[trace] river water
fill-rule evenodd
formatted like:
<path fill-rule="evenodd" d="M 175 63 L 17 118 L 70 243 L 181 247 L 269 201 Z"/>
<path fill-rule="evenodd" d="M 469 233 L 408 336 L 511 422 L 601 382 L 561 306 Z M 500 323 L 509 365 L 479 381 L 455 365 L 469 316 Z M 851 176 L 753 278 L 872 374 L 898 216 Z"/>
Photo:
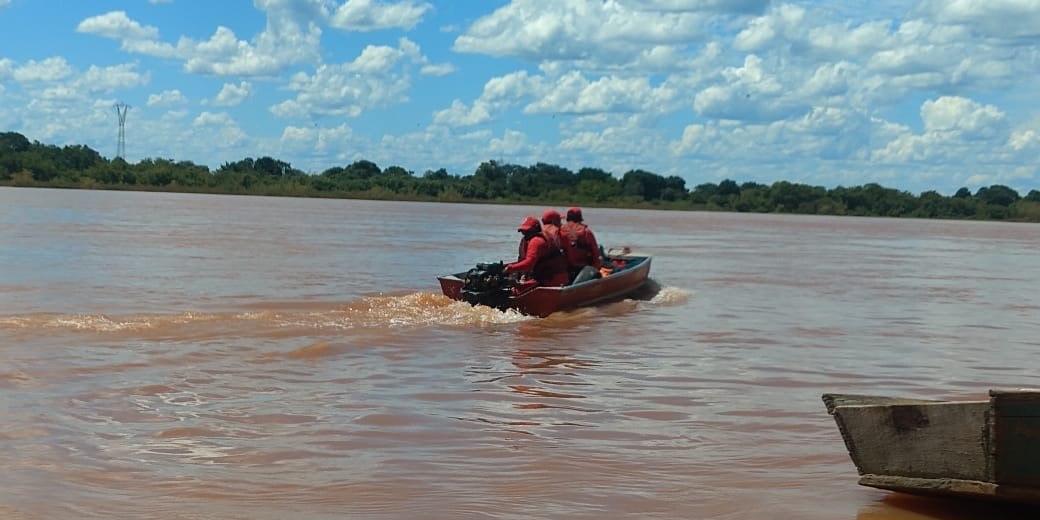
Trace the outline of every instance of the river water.
<path fill-rule="evenodd" d="M 857 486 L 857 474 L 819 397 L 824 392 L 872 393 L 924 398 L 983 398 L 990 387 L 1040 386 L 1035 354 L 1040 344 L 1040 226 L 1023 224 L 586 209 L 588 222 L 607 246 L 628 245 L 654 255 L 653 286 L 631 300 L 540 319 L 470 307 L 440 297 L 435 276 L 515 254 L 517 221 L 542 208 L 0 188 L 0 515 L 4 518 L 322 519 L 355 518 L 668 518 L 872 520 L 1034 518 L 1036 513 L 1002 506 L 909 498 Z"/>

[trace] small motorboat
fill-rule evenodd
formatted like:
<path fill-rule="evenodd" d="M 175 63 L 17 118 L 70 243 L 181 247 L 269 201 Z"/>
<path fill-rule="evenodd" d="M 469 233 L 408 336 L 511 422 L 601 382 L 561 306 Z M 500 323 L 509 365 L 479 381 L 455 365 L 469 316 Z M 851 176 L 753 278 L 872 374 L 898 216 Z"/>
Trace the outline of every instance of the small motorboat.
<path fill-rule="evenodd" d="M 991 391 L 989 400 L 969 401 L 935 401 L 869 396 L 825 394 L 823 399 L 829 413 L 834 417 L 848 451 L 861 476 L 859 485 L 913 494 L 979 498 L 1036 504 L 1040 504 L 1040 390 Z"/>
<path fill-rule="evenodd" d="M 482 264 L 466 272 L 438 277 L 443 294 L 455 300 L 465 301 L 475 305 L 485 305 L 503 310 L 514 309 L 524 314 L 545 317 L 557 311 L 587 306 L 623 298 L 642 287 L 648 280 L 652 260 L 651 256 L 635 255 L 626 248 L 620 252 L 610 251 L 604 257 L 604 264 L 613 266 L 613 271 L 606 276 L 561 287 L 534 287 L 527 290 L 503 272 L 504 263 Z"/>

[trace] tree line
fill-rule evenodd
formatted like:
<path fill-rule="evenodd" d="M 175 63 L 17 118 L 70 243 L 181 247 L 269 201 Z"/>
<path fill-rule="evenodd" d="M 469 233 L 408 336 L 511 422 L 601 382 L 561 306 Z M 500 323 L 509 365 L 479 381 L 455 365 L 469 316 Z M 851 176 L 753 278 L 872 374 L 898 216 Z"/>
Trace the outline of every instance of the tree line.
<path fill-rule="evenodd" d="M 574 171 L 557 165 L 542 163 L 527 166 L 489 161 L 480 164 L 471 175 L 454 175 L 442 168 L 418 174 L 396 165 L 384 169 L 369 160 L 358 160 L 349 165 L 332 167 L 318 174 L 308 174 L 272 157 L 248 158 L 223 164 L 215 170 L 187 161 L 152 158 L 131 164 L 120 158 L 110 160 L 85 145 L 59 147 L 29 140 L 18 132 L 0 133 L 0 185 L 195 192 L 209 193 L 431 201 L 576 204 L 600 206 L 774 213 L 1040 221 L 1040 191 L 1032 190 L 1023 196 L 1009 186 L 993 185 L 973 191 L 962 187 L 950 197 L 931 190 L 917 195 L 871 183 L 860 186 L 828 188 L 784 181 L 766 184 L 728 180 L 687 187 L 684 179 L 633 168 L 618 177 L 602 169 L 587 167 Z"/>

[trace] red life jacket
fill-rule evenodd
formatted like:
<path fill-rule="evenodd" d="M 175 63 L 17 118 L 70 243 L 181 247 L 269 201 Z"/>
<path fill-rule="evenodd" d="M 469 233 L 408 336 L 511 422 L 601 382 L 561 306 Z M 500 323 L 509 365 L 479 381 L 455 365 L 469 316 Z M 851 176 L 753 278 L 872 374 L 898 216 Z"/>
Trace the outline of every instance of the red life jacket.
<path fill-rule="evenodd" d="M 593 251 L 587 237 L 587 226 L 579 222 L 567 221 L 560 230 L 561 237 L 563 241 L 563 247 L 568 259 L 569 264 L 573 267 L 581 267 L 592 264 L 593 255 Z"/>
<path fill-rule="evenodd" d="M 554 225 L 548 224 L 544 226 L 540 236 L 546 240 L 550 250 L 550 255 L 546 258 L 553 258 L 565 255 L 560 233 L 560 229 Z M 520 241 L 518 256 L 518 261 L 523 259 L 526 255 L 527 246 L 530 239 L 525 238 Z"/>
<path fill-rule="evenodd" d="M 534 235 L 546 240 L 548 247 L 548 254 L 538 259 L 532 271 L 533 276 L 541 286 L 557 286 L 566 284 L 569 280 L 568 273 L 568 263 L 565 255 L 560 245 L 560 239 L 558 233 L 547 233 L 543 231 L 540 235 Z M 519 248 L 519 260 L 523 260 L 526 256 L 527 248 L 531 239 L 526 238 L 521 241 Z M 547 226 L 554 229 L 554 226 Z"/>
<path fill-rule="evenodd" d="M 563 254 L 563 247 L 561 239 L 561 231 L 558 226 L 551 224 L 543 224 L 542 235 L 547 241 L 550 247 L 554 252 L 554 257 L 557 252 L 561 255 Z"/>

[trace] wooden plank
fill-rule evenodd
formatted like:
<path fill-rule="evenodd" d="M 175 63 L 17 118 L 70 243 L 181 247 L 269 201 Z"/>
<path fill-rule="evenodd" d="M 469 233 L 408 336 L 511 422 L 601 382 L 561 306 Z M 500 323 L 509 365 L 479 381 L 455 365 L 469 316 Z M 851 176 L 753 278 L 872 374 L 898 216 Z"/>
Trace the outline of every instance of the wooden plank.
<path fill-rule="evenodd" d="M 989 401 L 948 403 L 932 402 L 909 404 L 835 406 L 834 413 L 853 461 L 862 475 L 870 474 L 917 478 L 992 481 L 987 422 Z"/>
<path fill-rule="evenodd" d="M 850 394 L 823 394 L 822 399 L 826 407 L 829 414 L 833 415 L 834 408 L 838 406 L 886 405 L 895 404 L 924 404 L 938 402 L 933 400 L 907 399 L 903 398 L 868 395 Z"/>
<path fill-rule="evenodd" d="M 870 487 L 913 494 L 930 495 L 954 495 L 980 497 L 992 497 L 996 495 L 998 485 L 988 482 L 946 478 L 920 478 L 884 475 L 867 474 L 860 477 L 859 484 Z"/>
<path fill-rule="evenodd" d="M 956 496 L 968 498 L 994 500 L 1030 504 L 1040 504 L 1040 490 L 1033 488 L 995 484 L 990 482 L 985 482 L 954 479 L 929 479 L 867 474 L 861 477 L 859 483 L 865 486 L 917 495 L 940 496 Z"/>

